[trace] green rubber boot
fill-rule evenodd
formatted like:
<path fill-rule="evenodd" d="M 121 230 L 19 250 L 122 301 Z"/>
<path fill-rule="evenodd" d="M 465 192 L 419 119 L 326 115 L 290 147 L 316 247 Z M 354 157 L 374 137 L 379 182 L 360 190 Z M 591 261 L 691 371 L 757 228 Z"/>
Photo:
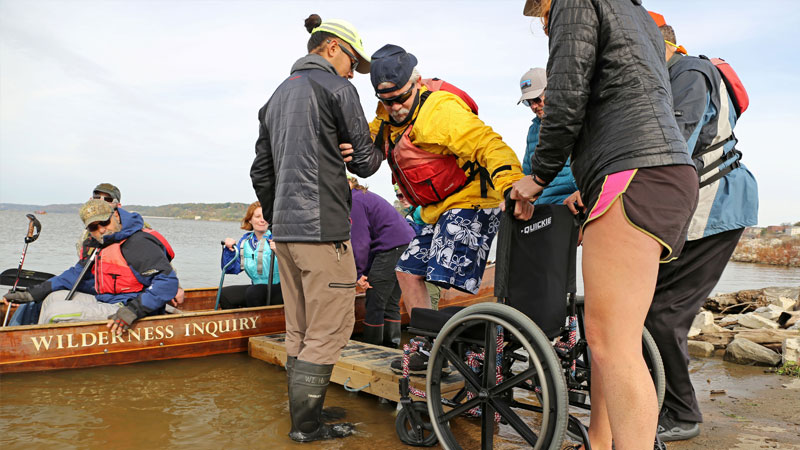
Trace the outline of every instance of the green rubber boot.
<path fill-rule="evenodd" d="M 292 428 L 289 434 L 290 438 L 298 442 L 308 442 L 345 437 L 353 433 L 355 426 L 350 423 L 324 424 L 321 418 L 323 404 L 333 368 L 333 364 L 327 365 L 316 364 L 300 360 L 294 360 L 289 380 L 289 399 Z"/>

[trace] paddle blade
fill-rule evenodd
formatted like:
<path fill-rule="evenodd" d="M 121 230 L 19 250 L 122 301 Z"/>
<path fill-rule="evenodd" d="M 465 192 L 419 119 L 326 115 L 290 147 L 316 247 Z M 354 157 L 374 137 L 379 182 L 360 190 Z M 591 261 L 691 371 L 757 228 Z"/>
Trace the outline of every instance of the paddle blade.
<path fill-rule="evenodd" d="M 32 287 L 41 283 L 55 276 L 53 274 L 22 269 L 20 272 L 19 282 L 17 283 L 17 287 Z M 17 269 L 8 269 L 0 273 L 0 285 L 4 285 L 13 286 L 16 279 Z"/>

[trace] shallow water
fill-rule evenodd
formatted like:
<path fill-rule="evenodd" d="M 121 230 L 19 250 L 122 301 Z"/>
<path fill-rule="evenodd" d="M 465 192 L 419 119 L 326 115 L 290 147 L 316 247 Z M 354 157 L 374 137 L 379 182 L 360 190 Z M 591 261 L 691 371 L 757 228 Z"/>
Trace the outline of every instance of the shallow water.
<path fill-rule="evenodd" d="M 122 366 L 37 373 L 3 375 L 0 379 L 0 448 L 61 448 L 284 448 L 292 446 L 286 436 L 290 428 L 286 395 L 286 376 L 283 370 L 242 354 L 233 354 L 181 360 L 152 362 Z M 307 445 L 311 448 L 396 448 L 398 442 L 394 436 L 393 407 L 378 404 L 374 397 L 348 393 L 338 387 L 328 390 L 327 402 L 347 408 L 347 419 L 359 424 L 359 434 L 346 441 Z"/>

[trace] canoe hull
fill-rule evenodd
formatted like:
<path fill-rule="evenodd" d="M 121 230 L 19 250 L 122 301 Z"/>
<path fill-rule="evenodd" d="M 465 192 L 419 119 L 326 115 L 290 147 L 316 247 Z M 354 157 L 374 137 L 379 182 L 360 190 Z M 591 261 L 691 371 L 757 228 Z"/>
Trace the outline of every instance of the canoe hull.
<path fill-rule="evenodd" d="M 134 327 L 118 338 L 109 334 L 105 321 L 0 328 L 0 373 L 26 372 L 125 364 L 146 361 L 196 357 L 247 351 L 249 338 L 253 336 L 271 335 L 285 332 L 284 311 L 281 305 L 230 310 L 212 311 L 217 289 L 194 289 L 186 291 L 186 301 L 181 307 L 183 313 L 149 317 L 137 321 Z M 492 301 L 493 271 L 487 270 L 484 280 L 484 287 L 476 296 L 451 290 L 442 293 L 439 307 L 454 306 L 468 306 L 475 303 Z M 355 332 L 361 331 L 365 311 L 364 295 L 358 295 L 355 300 L 356 319 Z M 408 315 L 403 313 L 403 322 L 407 323 Z"/>

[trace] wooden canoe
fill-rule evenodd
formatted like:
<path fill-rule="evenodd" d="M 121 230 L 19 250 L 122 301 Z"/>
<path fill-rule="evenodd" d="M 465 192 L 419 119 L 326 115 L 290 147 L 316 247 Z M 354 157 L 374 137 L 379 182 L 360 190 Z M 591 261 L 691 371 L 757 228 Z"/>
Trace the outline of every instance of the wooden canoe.
<path fill-rule="evenodd" d="M 105 321 L 0 328 L 0 373 L 25 372 L 124 364 L 146 361 L 194 357 L 247 351 L 248 339 L 253 336 L 269 335 L 285 332 L 283 305 L 213 311 L 217 288 L 187 289 L 181 313 L 149 317 L 137 321 L 134 327 L 119 338 L 108 333 Z M 464 306 L 493 300 L 494 266 L 488 266 L 479 293 L 472 295 L 453 290 L 442 291 L 439 307 Z M 362 328 L 365 313 L 364 296 L 360 294 L 355 297 L 356 333 Z M 408 315 L 403 313 L 403 322 L 407 323 Z"/>

